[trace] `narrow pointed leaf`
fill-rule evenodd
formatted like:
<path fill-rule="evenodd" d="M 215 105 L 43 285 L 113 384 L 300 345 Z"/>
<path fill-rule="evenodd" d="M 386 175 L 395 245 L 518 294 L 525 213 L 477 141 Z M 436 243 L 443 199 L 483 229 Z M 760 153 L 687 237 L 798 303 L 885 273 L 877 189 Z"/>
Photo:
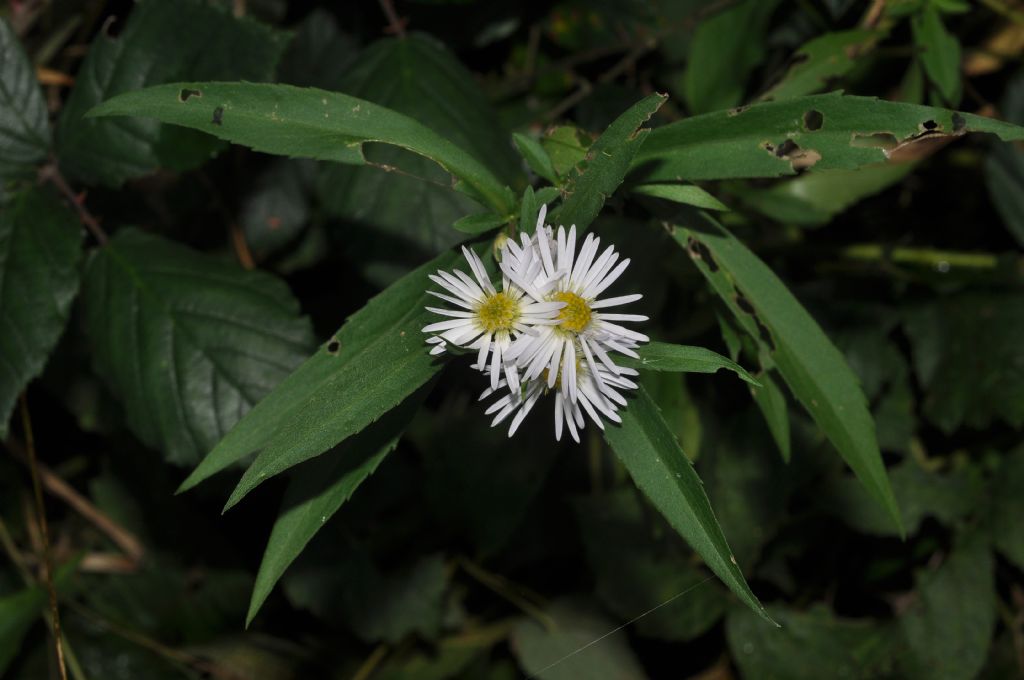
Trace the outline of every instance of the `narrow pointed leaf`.
<path fill-rule="evenodd" d="M 402 433 L 423 399 L 414 395 L 386 414 L 376 423 L 330 452 L 296 469 L 282 502 L 282 509 L 273 527 L 254 585 L 246 622 L 248 626 L 282 575 L 313 537 L 376 469 L 386 456 L 395 448 Z"/>
<path fill-rule="evenodd" d="M 641 128 L 667 99 L 667 95 L 653 94 L 645 98 L 620 115 L 588 149 L 585 157 L 570 174 L 563 189 L 564 202 L 550 222 L 567 226 L 574 224 L 581 230 L 585 230 L 597 216 L 606 201 L 621 184 L 648 131 Z"/>
<path fill-rule="evenodd" d="M 974 132 L 992 133 L 1005 141 L 1024 140 L 1024 127 L 981 116 L 939 108 L 887 101 L 869 97 L 847 96 L 834 92 L 719 111 L 681 120 L 650 131 L 633 161 L 631 177 L 647 182 L 769 177 L 793 174 L 802 169 L 850 169 L 900 158 L 900 150 L 923 139 L 932 140 Z"/>
<path fill-rule="evenodd" d="M 412 272 L 372 299 L 346 322 L 338 332 L 259 404 L 218 444 L 180 487 L 182 492 L 254 452 L 260 452 L 228 502 L 229 508 L 263 480 L 320 454 L 372 423 L 427 381 L 443 365 L 428 354 L 421 329 L 437 317 L 423 308 L 435 299 L 425 293 L 432 285 L 426 276 L 439 269 L 450 269 L 459 256 L 449 251 Z"/>
<path fill-rule="evenodd" d="M 431 159 L 467 185 L 468 193 L 500 213 L 511 212 L 503 185 L 483 164 L 463 149 L 411 118 L 365 100 L 335 92 L 282 85 L 218 82 L 196 82 L 161 85 L 118 95 L 90 110 L 89 117 L 116 116 L 140 116 L 199 130 L 225 140 L 267 153 L 359 164 L 363 164 L 362 145 L 367 142 L 378 142 L 398 146 Z"/>
<path fill-rule="evenodd" d="M 877 443 L 874 422 L 857 379 L 841 354 L 813 318 L 764 262 L 709 216 L 692 210 L 685 219 L 686 227 L 671 227 L 672 236 L 684 248 L 739 323 L 758 343 L 762 364 L 775 366 L 793 393 L 803 405 L 870 493 L 887 511 L 897 526 L 903 526 Z"/>
<path fill-rule="evenodd" d="M 743 380 L 757 387 L 761 384 L 743 368 L 733 361 L 711 350 L 701 347 L 655 342 L 651 342 L 636 350 L 640 356 L 640 360 L 627 357 L 617 357 L 616 361 L 621 365 L 642 370 L 681 372 L 713 373 L 723 368 L 734 372 Z"/>
<path fill-rule="evenodd" d="M 713 512 L 701 481 L 666 424 L 656 404 L 641 385 L 636 397 L 622 412 L 622 425 L 611 425 L 605 429 L 605 438 L 629 472 L 637 486 L 680 534 L 703 559 L 708 566 L 746 605 L 770 622 L 770 618 L 747 584 Z"/>

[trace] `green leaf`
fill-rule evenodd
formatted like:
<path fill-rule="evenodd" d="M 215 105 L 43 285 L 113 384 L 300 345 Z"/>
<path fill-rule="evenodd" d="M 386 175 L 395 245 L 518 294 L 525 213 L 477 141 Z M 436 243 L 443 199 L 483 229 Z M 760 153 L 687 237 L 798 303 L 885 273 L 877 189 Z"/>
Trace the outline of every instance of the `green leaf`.
<path fill-rule="evenodd" d="M 456 230 L 471 235 L 481 234 L 499 227 L 511 221 L 508 217 L 505 217 L 491 213 L 479 213 L 468 215 L 456 221 L 452 226 Z"/>
<path fill-rule="evenodd" d="M 47 110 L 33 69 L 17 37 L 5 18 L 0 18 L 0 148 L 4 149 L 0 162 L 0 180 L 31 176 L 35 165 L 44 160 L 51 144 Z"/>
<path fill-rule="evenodd" d="M 726 635 L 732 658 L 738 666 L 742 677 L 763 680 L 816 680 L 827 677 L 841 677 L 853 680 L 866 680 L 891 676 L 897 650 L 890 627 L 874 620 L 838 618 L 831 612 L 820 605 L 805 612 L 779 609 L 771 610 L 782 626 L 776 629 L 766 626 L 748 611 L 736 607 L 726 619 Z"/>
<path fill-rule="evenodd" d="M 892 469 L 890 477 L 907 532 L 913 534 L 919 529 L 925 518 L 932 517 L 949 527 L 966 518 L 982 500 L 983 490 L 980 478 L 970 468 L 955 470 L 945 474 L 926 471 L 914 460 L 907 460 Z M 825 483 L 821 494 L 826 506 L 834 511 L 846 524 L 863 533 L 879 536 L 893 536 L 897 534 L 887 516 L 854 479 L 843 475 Z"/>
<path fill-rule="evenodd" d="M 618 362 L 622 365 L 642 370 L 686 372 L 713 373 L 723 368 L 734 372 L 741 379 L 755 386 L 761 385 L 746 370 L 731 360 L 717 353 L 702 347 L 669 344 L 654 341 L 635 350 L 640 356 L 639 360 L 628 357 L 617 357 Z"/>
<path fill-rule="evenodd" d="M 145 444 L 161 449 L 169 461 L 181 464 L 194 464 L 307 355 L 313 340 L 309 321 L 299 314 L 298 304 L 282 282 L 263 272 L 243 270 L 238 266 L 139 231 L 127 229 L 121 231 L 89 260 L 83 290 L 86 326 L 92 340 L 94 367 L 124 406 L 128 425 Z"/>
<path fill-rule="evenodd" d="M 741 0 L 700 23 L 695 31 L 691 42 L 687 69 L 684 76 L 684 88 L 687 105 L 693 115 L 734 106 L 743 100 L 747 80 L 752 71 L 764 60 L 766 30 L 779 0 Z"/>
<path fill-rule="evenodd" d="M 899 182 L 913 171 L 917 164 L 903 162 L 866 166 L 853 170 L 824 170 L 805 173 L 797 177 L 783 180 L 769 188 L 742 186 L 731 187 L 730 191 L 739 197 L 746 205 L 779 222 L 809 227 L 824 225 L 860 201 L 881 192 Z"/>
<path fill-rule="evenodd" d="M 700 454 L 703 429 L 700 410 L 697 403 L 687 387 L 685 377 L 672 373 L 653 371 L 645 371 L 639 376 L 639 380 L 661 411 L 667 425 L 680 444 L 691 462 L 697 461 Z"/>
<path fill-rule="evenodd" d="M 554 184 L 559 182 L 558 174 L 549 155 L 540 142 L 528 135 L 519 132 L 513 134 L 513 140 L 516 147 L 532 171 L 538 176 Z"/>
<path fill-rule="evenodd" d="M 996 144 L 991 150 L 985 164 L 986 182 L 990 196 L 1005 225 L 1020 245 L 1024 248 L 1024 151 L 1013 145 L 1000 145 Z M 1000 111 L 1008 121 L 1018 124 L 1024 123 L 1024 71 L 1020 71 L 1007 82 L 1004 96 L 999 106 Z"/>
<path fill-rule="evenodd" d="M 946 30 L 938 10 L 932 4 L 925 4 L 921 11 L 910 19 L 914 42 L 920 51 L 920 58 L 927 76 L 936 90 L 942 103 L 949 106 L 956 106 L 961 98 L 962 87 L 961 76 L 961 48 L 958 40 Z"/>
<path fill-rule="evenodd" d="M 599 613 L 594 606 L 586 602 L 554 601 L 543 613 L 554 623 L 550 629 L 531 619 L 523 619 L 512 633 L 512 649 L 523 671 L 528 677 L 543 680 L 574 680 L 580 678 L 600 678 L 604 680 L 642 680 L 647 677 L 624 636 L 614 636 L 601 640 L 600 644 L 592 643 L 616 628 L 614 623 Z"/>
<path fill-rule="evenodd" d="M 842 355 L 785 285 L 758 257 L 708 215 L 692 211 L 686 219 L 687 227 L 671 228 L 673 238 L 690 253 L 691 258 L 742 327 L 759 343 L 762 364 L 774 364 L 792 392 L 803 405 L 870 493 L 889 513 L 897 526 L 901 526 L 899 512 L 891 490 L 876 439 L 874 423 L 857 380 Z"/>
<path fill-rule="evenodd" d="M 500 214 L 512 209 L 502 184 L 489 169 L 460 147 L 411 118 L 371 102 L 340 93 L 281 85 L 215 82 L 161 85 L 119 95 L 97 106 L 89 113 L 90 117 L 138 115 L 203 131 L 223 139 L 267 153 L 359 164 L 365 163 L 362 147 L 365 142 L 379 142 L 404 148 L 434 161 L 465 184 L 464 190 Z"/>
<path fill-rule="evenodd" d="M 241 198 L 238 220 L 244 232 L 246 242 L 258 261 L 294 242 L 309 222 L 311 212 L 310 199 L 310 187 L 315 170 L 314 163 L 305 160 L 276 159 L 253 179 L 250 190 Z"/>
<path fill-rule="evenodd" d="M 589 562 L 596 579 L 596 593 L 620 619 L 630 620 L 644 612 L 653 611 L 635 623 L 637 633 L 665 640 L 688 641 L 706 632 L 723 616 L 728 606 L 728 596 L 719 584 L 708 580 L 703 573 L 690 562 L 687 555 L 665 550 L 649 527 L 635 494 L 629 489 L 596 497 L 575 499 L 574 504 Z"/>
<path fill-rule="evenodd" d="M 101 33 L 95 40 L 76 77 L 76 84 L 62 110 L 57 129 L 57 150 L 62 169 L 84 182 L 119 187 L 126 180 L 147 175 L 162 167 L 183 170 L 199 166 L 223 146 L 204 135 L 137 118 L 116 120 L 90 118 L 85 114 L 99 102 L 118 94 L 151 85 L 186 79 L 201 80 L 233 79 L 268 80 L 286 44 L 287 36 L 249 19 L 235 19 L 228 10 L 199 0 L 145 0 L 136 3 L 117 39 Z"/>
<path fill-rule="evenodd" d="M 318 531 L 352 495 L 362 482 L 374 472 L 386 456 L 395 448 L 403 431 L 422 401 L 411 396 L 403 404 L 384 415 L 382 419 L 332 451 L 297 468 L 282 501 L 282 508 L 274 525 L 254 584 L 246 621 L 248 626 L 282 575 Z"/>
<path fill-rule="evenodd" d="M 568 175 L 563 190 L 564 200 L 556 215 L 552 216 L 551 224 L 576 225 L 579 230 L 585 230 L 597 216 L 606 201 L 620 185 L 648 131 L 640 129 L 667 99 L 666 95 L 654 94 L 646 97 L 617 118 L 588 149 L 585 157 Z"/>
<path fill-rule="evenodd" d="M 795 487 L 798 472 L 788 467 L 770 449 L 771 445 L 762 428 L 759 415 L 752 406 L 745 404 L 721 422 L 705 418 L 706 438 L 703 452 L 696 467 L 723 531 L 729 538 L 731 548 L 738 562 L 750 569 L 758 562 L 765 545 L 778 533 L 786 516 L 786 509 Z"/>
<path fill-rule="evenodd" d="M 677 531 L 703 559 L 712 571 L 748 606 L 767 620 L 771 620 L 747 584 L 714 514 L 699 478 L 666 424 L 653 401 L 641 385 L 636 397 L 622 413 L 622 425 L 606 427 L 605 438 L 629 472 L 637 486 Z"/>
<path fill-rule="evenodd" d="M 955 549 L 938 569 L 920 573 L 916 579 L 916 597 L 898 622 L 908 647 L 907 653 L 900 655 L 900 664 L 907 679 L 950 680 L 968 680 L 975 677 L 984 665 L 996 623 L 996 597 L 993 559 L 985 541 L 974 541 Z"/>
<path fill-rule="evenodd" d="M 681 120 L 653 130 L 634 159 L 632 169 L 637 179 L 646 182 L 768 177 L 793 174 L 799 169 L 812 167 L 816 170 L 849 169 L 888 161 L 894 149 L 918 139 L 978 132 L 992 133 L 1007 141 L 1024 139 L 1024 128 L 977 115 L 924 106 L 830 93 L 754 105 L 734 110 L 716 112 Z"/>
<path fill-rule="evenodd" d="M 965 424 L 975 428 L 985 428 L 1000 419 L 1019 429 L 1024 423 L 1024 345 L 1020 341 L 1024 328 L 1024 295 L 991 293 L 951 296 L 931 305 L 919 305 L 909 313 L 904 327 L 913 347 L 915 371 L 925 394 L 923 409 L 928 419 L 948 435 Z"/>
<path fill-rule="evenodd" d="M 724 211 L 729 211 L 728 207 L 711 194 L 696 185 L 664 184 L 643 184 L 630 188 L 633 193 L 660 198 L 674 202 L 706 209 Z"/>
<path fill-rule="evenodd" d="M 68 321 L 72 302 L 79 289 L 82 252 L 82 231 L 74 214 L 64 207 L 55 195 L 39 188 L 16 195 L 0 212 L 0 359 L 0 439 L 6 438 L 9 418 L 18 396 L 30 381 L 41 374 Z"/>
<path fill-rule="evenodd" d="M 577 127 L 570 125 L 564 125 L 551 128 L 541 140 L 542 147 L 547 153 L 554 169 L 559 177 L 563 178 L 585 158 L 588 148 L 593 140 Z"/>
<path fill-rule="evenodd" d="M 762 414 L 774 441 L 784 461 L 789 462 L 791 458 L 791 448 L 790 425 L 787 400 L 779 382 L 775 371 L 768 371 L 759 376 L 762 384 L 758 387 L 752 387 L 751 391 L 755 402 Z"/>
<path fill-rule="evenodd" d="M 308 86 L 331 90 L 342 90 L 345 77 L 360 50 L 355 37 L 340 31 L 335 15 L 325 8 L 318 7 L 310 11 L 298 26 L 295 35 L 281 59 L 277 72 L 279 82 L 304 87 Z"/>
<path fill-rule="evenodd" d="M 1024 524 L 1019 520 L 1024 514 L 1024 494 L 1020 493 L 1024 485 L 1024 448 L 1020 448 L 1004 456 L 992 482 L 992 486 L 988 498 L 989 502 L 985 525 L 989 536 L 995 548 L 1020 569 L 1024 569 Z"/>
<path fill-rule="evenodd" d="M 830 32 L 812 39 L 794 52 L 793 63 L 783 78 L 760 97 L 759 101 L 778 101 L 812 94 L 828 87 L 836 80 L 848 74 L 857 64 L 858 58 L 865 52 L 869 51 L 882 36 L 879 32 L 861 29 L 854 29 L 845 31 Z"/>
<path fill-rule="evenodd" d="M 0 598 L 0 675 L 4 674 L 11 662 L 22 650 L 22 640 L 37 620 L 47 601 L 46 591 L 39 587 L 34 587 Z"/>
<path fill-rule="evenodd" d="M 318 455 L 369 425 L 430 379 L 442 366 L 426 352 L 421 329 L 436 317 L 424 308 L 433 298 L 425 292 L 432 286 L 427 276 L 439 269 L 449 269 L 457 263 L 455 252 L 443 254 L 399 280 L 356 312 L 326 344 L 289 376 L 224 437 L 180 487 L 182 492 L 256 451 L 262 451 L 246 472 L 228 503 L 229 507 L 265 479 Z"/>
<path fill-rule="evenodd" d="M 473 77 L 446 46 L 428 36 L 414 33 L 400 39 L 392 38 L 376 41 L 348 65 L 338 85 L 332 88 L 407 116 L 458 146 L 491 172 L 500 184 L 519 182 L 523 173 L 498 116 Z M 478 209 L 477 204 L 465 195 L 451 190 L 451 178 L 432 161 L 400 148 L 372 144 L 365 147 L 366 158 L 375 168 L 323 163 L 319 183 L 321 200 L 329 214 L 368 225 L 416 245 L 423 255 L 411 259 L 417 262 L 446 250 L 463 238 L 451 229 L 454 221 Z M 515 207 L 509 199 L 500 214 L 510 214 Z M 380 168 L 394 168 L 399 172 L 384 172 Z"/>

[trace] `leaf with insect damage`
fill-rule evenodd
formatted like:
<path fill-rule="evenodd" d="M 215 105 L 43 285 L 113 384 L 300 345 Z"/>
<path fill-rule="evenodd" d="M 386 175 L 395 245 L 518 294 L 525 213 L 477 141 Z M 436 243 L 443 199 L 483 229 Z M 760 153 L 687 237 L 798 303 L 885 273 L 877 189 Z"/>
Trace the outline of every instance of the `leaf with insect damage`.
<path fill-rule="evenodd" d="M 754 105 L 692 117 L 652 130 L 634 159 L 629 177 L 638 182 L 670 182 L 737 178 L 773 177 L 793 174 L 801 170 L 852 169 L 902 158 L 916 151 L 917 145 L 938 144 L 971 132 L 991 133 L 1005 141 L 1024 140 L 1024 127 L 981 116 L 932 107 L 886 101 L 870 97 L 846 96 L 838 92 Z"/>

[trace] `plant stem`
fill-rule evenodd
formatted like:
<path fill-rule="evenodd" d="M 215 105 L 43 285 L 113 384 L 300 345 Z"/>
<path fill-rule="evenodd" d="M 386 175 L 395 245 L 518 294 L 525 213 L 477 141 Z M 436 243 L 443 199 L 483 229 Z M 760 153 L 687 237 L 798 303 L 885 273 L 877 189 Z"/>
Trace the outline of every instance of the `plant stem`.
<path fill-rule="evenodd" d="M 65 660 L 63 640 L 61 632 L 56 590 L 53 581 L 53 572 L 52 553 L 46 516 L 35 448 L 34 436 L 26 397 L 23 392 L 20 398 L 20 408 L 35 502 L 35 509 L 41 531 L 43 544 L 43 578 L 48 594 L 49 600 L 51 624 L 59 673 L 62 680 L 67 680 L 67 672 Z"/>
<path fill-rule="evenodd" d="M 101 246 L 105 246 L 109 242 L 109 238 L 100 225 L 98 220 L 89 212 L 81 198 L 77 196 L 60 172 L 56 162 L 51 162 L 41 167 L 39 171 L 39 180 L 52 183 L 58 190 L 71 204 L 83 225 L 87 228 Z"/>

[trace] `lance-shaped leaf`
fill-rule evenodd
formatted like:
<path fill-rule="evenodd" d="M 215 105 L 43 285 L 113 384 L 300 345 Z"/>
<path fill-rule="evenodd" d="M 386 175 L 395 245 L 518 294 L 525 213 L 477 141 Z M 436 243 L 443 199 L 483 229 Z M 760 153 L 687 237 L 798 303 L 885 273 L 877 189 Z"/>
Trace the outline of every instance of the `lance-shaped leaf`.
<path fill-rule="evenodd" d="M 652 130 L 634 159 L 631 174 L 646 182 L 768 177 L 790 175 L 802 169 L 851 169 L 900 157 L 900 150 L 911 144 L 974 132 L 992 133 L 1007 141 L 1024 139 L 1024 128 L 989 118 L 945 109 L 830 93 L 759 104 L 692 117 Z"/>
<path fill-rule="evenodd" d="M 92 341 L 94 366 L 124 406 L 129 426 L 143 442 L 161 449 L 171 462 L 194 464 L 244 415 L 306 356 L 313 344 L 312 328 L 285 284 L 263 271 L 246 271 L 236 265 L 146 233 L 127 228 L 90 258 L 83 287 L 86 326 Z"/>
<path fill-rule="evenodd" d="M 395 448 L 402 433 L 423 400 L 414 395 L 386 414 L 379 421 L 330 452 L 296 469 L 282 502 L 282 509 L 273 527 L 254 585 L 246 623 L 250 623 L 284 572 L 319 530 L 353 494 L 360 484 L 375 471 L 384 458 Z"/>
<path fill-rule="evenodd" d="M 83 233 L 73 213 L 62 205 L 56 196 L 39 188 L 15 196 L 0 212 L 0 439 L 6 437 L 9 417 L 19 394 L 31 380 L 41 373 L 51 352 L 57 344 L 69 317 L 73 300 L 79 289 Z"/>
<path fill-rule="evenodd" d="M 501 214 L 511 213 L 512 207 L 503 184 L 484 165 L 463 149 L 409 117 L 370 102 L 343 94 L 311 88 L 251 83 L 202 82 L 161 85 L 119 95 L 94 108 L 88 116 L 134 116 L 147 117 L 209 133 L 219 138 L 267 153 L 359 164 L 363 163 L 362 145 L 367 142 L 378 142 L 398 146 L 433 160 L 462 182 L 456 186 Z"/>
<path fill-rule="evenodd" d="M 686 251 L 741 326 L 758 344 L 760 358 L 766 369 L 775 365 L 792 392 L 803 405 L 876 501 L 882 505 L 900 528 L 900 517 L 876 440 L 874 422 L 867 407 L 867 401 L 854 374 L 839 351 L 785 285 L 758 257 L 708 215 L 691 210 L 684 219 L 685 227 L 670 227 L 671 234 Z"/>
<path fill-rule="evenodd" d="M 703 559 L 710 569 L 748 606 L 767 620 L 771 620 L 764 608 L 749 588 L 713 512 L 701 481 L 662 417 L 658 407 L 641 385 L 637 395 L 623 411 L 621 425 L 606 427 L 605 438 L 629 472 L 637 486 L 680 534 Z"/>
<path fill-rule="evenodd" d="M 244 475 L 228 503 L 229 508 L 261 482 L 293 466 L 317 456 L 380 418 L 433 376 L 442 366 L 426 352 L 421 329 L 437 317 L 424 308 L 433 298 L 425 292 L 432 286 L 427 276 L 438 269 L 450 269 L 458 256 L 448 251 L 405 276 L 357 311 L 325 345 L 289 376 L 224 437 L 181 486 L 184 491 L 256 451 L 261 451 Z"/>
<path fill-rule="evenodd" d="M 806 43 L 795 52 L 791 66 L 783 78 L 760 97 L 760 101 L 777 101 L 811 94 L 826 88 L 830 82 L 847 74 L 857 65 L 857 60 L 872 49 L 877 41 L 885 36 L 882 32 L 862 29 L 853 29 L 845 31 L 831 32 L 814 38 Z"/>
<path fill-rule="evenodd" d="M 734 372 L 743 380 L 755 386 L 761 385 L 746 370 L 733 361 L 711 350 L 701 347 L 652 342 L 637 349 L 640 359 L 625 357 L 616 357 L 619 364 L 641 370 L 652 370 L 656 371 L 713 373 L 723 368 Z"/>
<path fill-rule="evenodd" d="M 607 199 L 621 184 L 648 131 L 640 129 L 667 99 L 667 95 L 653 94 L 645 98 L 620 115 L 588 149 L 585 157 L 570 174 L 563 188 L 564 202 L 552 218 L 552 224 L 570 225 L 575 224 L 579 230 L 585 230 L 597 216 Z"/>
<path fill-rule="evenodd" d="M 50 142 L 50 135 L 47 110 L 33 69 L 16 35 L 5 19 L 0 18 L 0 150 L 0 179 L 31 175 L 33 166 L 45 158 Z"/>

